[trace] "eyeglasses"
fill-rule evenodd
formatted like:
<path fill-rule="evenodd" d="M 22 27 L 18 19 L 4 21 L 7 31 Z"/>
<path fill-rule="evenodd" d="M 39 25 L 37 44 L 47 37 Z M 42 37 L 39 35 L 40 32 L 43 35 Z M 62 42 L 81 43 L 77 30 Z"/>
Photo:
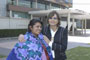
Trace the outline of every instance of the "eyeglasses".
<path fill-rule="evenodd" d="M 57 18 L 55 16 L 54 18 L 50 17 L 49 19 L 52 19 L 57 20 Z"/>

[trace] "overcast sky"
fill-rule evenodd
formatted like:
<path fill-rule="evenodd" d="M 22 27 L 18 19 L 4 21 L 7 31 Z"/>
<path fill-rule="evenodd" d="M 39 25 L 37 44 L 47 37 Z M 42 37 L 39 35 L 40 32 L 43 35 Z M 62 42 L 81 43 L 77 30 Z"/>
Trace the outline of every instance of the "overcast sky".
<path fill-rule="evenodd" d="M 73 9 L 77 9 L 85 11 L 90 13 L 90 0 L 73 0 Z"/>

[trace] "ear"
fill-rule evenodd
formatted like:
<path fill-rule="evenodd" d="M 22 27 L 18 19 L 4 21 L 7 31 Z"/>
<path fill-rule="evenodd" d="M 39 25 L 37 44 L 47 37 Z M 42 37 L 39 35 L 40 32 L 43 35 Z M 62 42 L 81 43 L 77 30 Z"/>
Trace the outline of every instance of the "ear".
<path fill-rule="evenodd" d="M 30 30 L 32 30 L 32 26 L 29 26 Z"/>

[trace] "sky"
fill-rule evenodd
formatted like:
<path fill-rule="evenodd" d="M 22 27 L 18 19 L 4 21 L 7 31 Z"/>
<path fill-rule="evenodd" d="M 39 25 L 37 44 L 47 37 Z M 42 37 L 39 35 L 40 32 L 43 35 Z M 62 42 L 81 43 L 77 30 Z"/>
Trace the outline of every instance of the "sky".
<path fill-rule="evenodd" d="M 77 9 L 82 10 L 86 12 L 90 13 L 90 0 L 73 0 L 73 9 Z"/>

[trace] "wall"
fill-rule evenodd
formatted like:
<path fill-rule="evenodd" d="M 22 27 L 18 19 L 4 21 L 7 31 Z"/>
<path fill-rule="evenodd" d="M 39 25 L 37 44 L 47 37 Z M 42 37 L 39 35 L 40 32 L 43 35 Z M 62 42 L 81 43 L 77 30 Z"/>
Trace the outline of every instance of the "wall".
<path fill-rule="evenodd" d="M 24 19 L 20 19 L 10 18 L 0 17 L 0 29 L 27 29 L 28 25 L 28 24 L 30 20 Z"/>

